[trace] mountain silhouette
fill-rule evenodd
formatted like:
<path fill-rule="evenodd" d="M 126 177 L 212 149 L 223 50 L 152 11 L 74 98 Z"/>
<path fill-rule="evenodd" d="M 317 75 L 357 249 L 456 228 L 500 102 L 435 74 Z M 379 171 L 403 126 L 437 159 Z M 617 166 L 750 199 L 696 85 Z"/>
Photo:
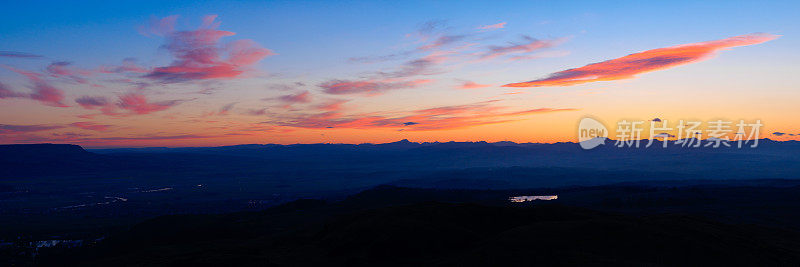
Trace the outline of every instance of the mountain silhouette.
<path fill-rule="evenodd" d="M 428 201 L 422 196 L 452 198 L 453 193 L 391 187 L 381 187 L 358 194 L 340 202 L 327 202 L 315 200 L 300 200 L 258 212 L 211 215 L 180 215 L 160 217 L 136 225 L 129 231 L 113 237 L 94 248 L 67 255 L 52 255 L 47 259 L 83 265 L 105 265 L 123 262 L 130 265 L 195 265 L 356 266 L 391 266 L 428 265 L 447 266 L 528 265 L 532 264 L 593 266 L 610 264 L 635 266 L 736 265 L 794 265 L 800 262 L 800 240 L 797 232 L 747 225 L 736 225 L 721 223 L 699 217 L 675 214 L 637 216 L 603 212 L 557 204 L 541 203 L 530 205 L 488 205 L 454 202 Z M 406 199 L 391 196 L 409 195 Z"/>

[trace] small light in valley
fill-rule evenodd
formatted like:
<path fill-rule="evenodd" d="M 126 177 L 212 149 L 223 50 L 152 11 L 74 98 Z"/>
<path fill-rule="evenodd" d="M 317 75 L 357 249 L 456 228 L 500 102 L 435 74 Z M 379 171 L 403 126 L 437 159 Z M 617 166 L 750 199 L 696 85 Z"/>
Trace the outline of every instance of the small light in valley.
<path fill-rule="evenodd" d="M 526 202 L 538 200 L 554 200 L 558 199 L 558 195 L 545 195 L 543 196 L 519 196 L 511 197 L 510 196 L 509 201 L 514 202 Z"/>

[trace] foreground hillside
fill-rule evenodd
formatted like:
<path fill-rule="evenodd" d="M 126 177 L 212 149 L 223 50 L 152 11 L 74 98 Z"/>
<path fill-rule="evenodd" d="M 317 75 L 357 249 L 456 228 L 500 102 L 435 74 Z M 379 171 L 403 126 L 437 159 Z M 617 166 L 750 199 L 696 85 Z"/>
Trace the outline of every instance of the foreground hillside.
<path fill-rule="evenodd" d="M 336 263 L 407 263 L 365 248 L 377 236 L 404 247 L 390 248 L 415 257 L 414 263 L 456 263 L 462 259 L 480 263 L 473 252 L 504 248 L 485 255 L 512 253 L 509 243 L 497 243 L 509 236 L 531 235 L 510 258 L 524 257 L 529 250 L 548 251 L 551 242 L 554 250 L 544 255 L 561 255 L 588 243 L 632 253 L 580 249 L 597 261 L 609 257 L 631 258 L 631 263 L 682 264 L 680 258 L 655 256 L 646 259 L 635 255 L 653 255 L 653 250 L 682 251 L 676 239 L 664 239 L 659 248 L 601 243 L 617 239 L 603 235 L 608 232 L 630 237 L 625 241 L 635 245 L 639 237 L 661 237 L 659 233 L 669 233 L 710 258 L 693 255 L 691 260 L 715 260 L 727 251 L 742 251 L 728 257 L 739 263 L 762 257 L 770 264 L 794 259 L 796 233 L 800 228 L 800 176 L 800 143 L 765 141 L 756 149 L 617 149 L 606 146 L 586 152 L 573 143 L 545 144 L 484 143 L 422 143 L 400 142 L 384 144 L 245 145 L 225 147 L 88 150 L 72 145 L 0 145 L 0 259 L 12 258 L 11 262 L 59 263 L 69 261 L 107 265 L 116 260 L 133 263 L 179 261 L 196 259 L 285 264 L 298 262 L 313 264 L 316 258 Z M 520 195 L 560 195 L 549 210 L 508 206 L 508 197 Z M 473 225 L 476 215 L 495 214 L 490 222 Z M 435 257 L 422 253 L 430 250 L 442 252 Z M 563 215 L 570 220 L 546 221 Z M 369 238 L 350 231 L 362 232 L 372 232 Z M 582 229 L 595 234 L 578 236 Z M 549 232 L 564 236 L 555 240 Z M 411 232 L 427 233 L 420 238 Z M 343 247 L 348 254 L 332 248 Z M 401 227 L 414 224 L 413 230 Z M 292 202 L 299 199 L 321 200 Z"/>
<path fill-rule="evenodd" d="M 115 265 L 200 265 L 352 266 L 433 265 L 457 266 L 538 265 L 622 265 L 626 266 L 747 265 L 771 266 L 800 264 L 800 234 L 795 231 L 749 225 L 723 223 L 692 215 L 669 214 L 643 215 L 610 213 L 546 202 L 515 204 L 478 204 L 455 201 L 464 198 L 463 192 L 451 192 L 383 187 L 358 194 L 339 202 L 327 202 L 316 200 L 300 200 L 262 211 L 214 215 L 178 215 L 161 217 L 143 222 L 92 247 L 77 250 L 51 251 L 40 258 L 40 264 L 63 263 L 100 266 Z M 406 199 L 390 197 L 401 194 L 409 195 Z"/>

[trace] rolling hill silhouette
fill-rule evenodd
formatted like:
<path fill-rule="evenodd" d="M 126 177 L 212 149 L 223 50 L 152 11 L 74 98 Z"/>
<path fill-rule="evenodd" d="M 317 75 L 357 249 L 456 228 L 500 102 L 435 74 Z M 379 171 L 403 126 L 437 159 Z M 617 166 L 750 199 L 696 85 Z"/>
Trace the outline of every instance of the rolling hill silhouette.
<path fill-rule="evenodd" d="M 532 144 L 472 142 L 359 144 L 242 145 L 219 147 L 86 149 L 73 145 L 0 145 L 0 240 L 14 240 L 23 248 L 27 242 L 56 239 L 104 240 L 81 249 L 39 249 L 38 263 L 64 263 L 105 265 L 127 262 L 133 265 L 154 264 L 396 265 L 503 265 L 514 262 L 551 265 L 589 265 L 616 262 L 625 265 L 797 265 L 800 203 L 796 193 L 800 186 L 800 143 L 762 140 L 758 148 L 617 148 L 609 145 L 586 151 L 574 143 Z M 512 195 L 556 195 L 560 198 L 556 202 L 511 206 L 506 201 Z M 31 263 L 26 251 L 0 249 L 0 258 L 10 257 L 20 264 Z"/>
<path fill-rule="evenodd" d="M 546 203 L 527 205 L 487 205 L 458 202 L 424 201 L 428 198 L 457 199 L 452 192 L 447 192 L 389 187 L 382 187 L 360 193 L 340 202 L 301 200 L 268 209 L 264 211 L 215 215 L 182 215 L 161 217 L 144 222 L 96 247 L 77 254 L 53 256 L 49 259 L 68 260 L 83 265 L 105 265 L 119 263 L 134 265 L 216 265 L 365 266 L 369 265 L 394 266 L 422 265 L 475 266 L 521 264 L 574 265 L 684 266 L 689 265 L 790 265 L 800 263 L 800 240 L 797 232 L 747 225 L 736 225 L 721 223 L 699 217 L 675 214 L 633 216 Z M 411 196 L 407 199 L 384 197 L 387 193 L 394 196 L 402 194 Z"/>

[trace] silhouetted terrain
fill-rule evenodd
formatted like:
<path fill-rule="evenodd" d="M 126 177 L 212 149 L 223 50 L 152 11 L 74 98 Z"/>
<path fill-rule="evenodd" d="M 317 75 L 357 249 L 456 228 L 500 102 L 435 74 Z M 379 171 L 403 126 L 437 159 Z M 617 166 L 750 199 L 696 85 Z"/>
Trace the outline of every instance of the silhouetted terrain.
<path fill-rule="evenodd" d="M 95 247 L 62 254 L 57 251 L 45 255 L 42 263 L 54 262 L 87 265 L 288 265 L 362 266 L 371 265 L 404 265 L 490 266 L 519 264 L 574 265 L 640 265 L 673 266 L 698 265 L 795 265 L 800 263 L 800 236 L 797 232 L 756 226 L 719 223 L 696 215 L 667 214 L 663 215 L 626 215 L 565 206 L 558 203 L 526 203 L 513 205 L 493 199 L 480 204 L 462 202 L 481 202 L 481 198 L 507 192 L 479 191 L 447 191 L 381 187 L 358 194 L 339 202 L 300 200 L 262 211 L 214 215 L 180 215 L 161 217 L 138 224 L 128 231 L 115 236 Z"/>
<path fill-rule="evenodd" d="M 342 265 L 379 263 L 414 264 L 506 263 L 494 255 L 505 255 L 509 262 L 553 262 L 566 256 L 576 263 L 629 259 L 628 264 L 646 263 L 676 265 L 692 262 L 748 263 L 763 257 L 764 263 L 797 262 L 796 231 L 800 230 L 800 143 L 762 140 L 757 148 L 614 148 L 609 144 L 586 152 L 573 143 L 540 144 L 492 143 L 414 143 L 406 141 L 384 144 L 249 145 L 197 148 L 139 148 L 86 150 L 75 145 L 0 145 L 0 256 L 22 263 L 60 259 L 60 253 L 72 254 L 81 247 L 73 260 L 102 264 L 120 260 L 133 263 L 157 263 L 208 260 L 234 261 L 231 257 L 248 263 L 313 264 L 323 260 Z M 532 207 L 509 206 L 508 197 L 519 195 L 559 195 L 558 200 Z M 664 237 L 650 247 L 637 244 L 652 236 Z M 491 223 L 468 215 L 493 213 Z M 605 234 L 616 235 L 627 244 L 605 244 L 612 238 Z M 689 258 L 655 255 L 660 248 L 667 255 L 685 255 Z M 548 252 L 539 254 L 522 253 L 533 250 Z"/>

